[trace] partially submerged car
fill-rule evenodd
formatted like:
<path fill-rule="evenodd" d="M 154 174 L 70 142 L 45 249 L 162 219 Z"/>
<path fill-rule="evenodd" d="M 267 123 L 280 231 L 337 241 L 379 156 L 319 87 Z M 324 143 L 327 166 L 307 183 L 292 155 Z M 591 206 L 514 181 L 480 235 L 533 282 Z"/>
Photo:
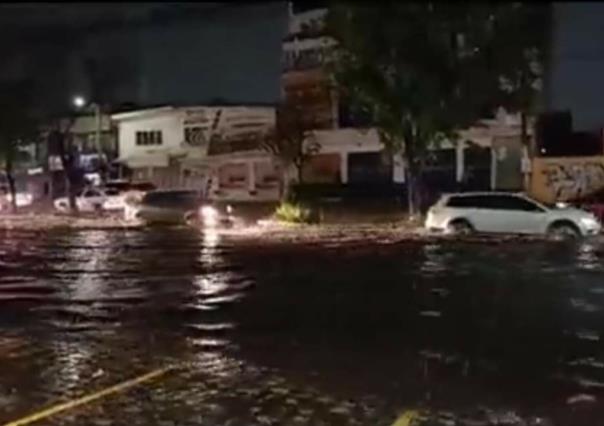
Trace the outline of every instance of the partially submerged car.
<path fill-rule="evenodd" d="M 470 192 L 443 195 L 437 203 L 429 209 L 424 227 L 430 230 L 458 234 L 468 234 L 473 232 L 548 235 L 567 238 L 596 235 L 601 231 L 601 222 L 592 214 L 582 210 L 566 206 L 547 206 L 523 194 L 496 192 Z"/>
<path fill-rule="evenodd" d="M 92 212 L 105 210 L 112 211 L 124 209 L 125 205 L 125 201 L 123 195 L 118 191 L 114 189 L 90 188 L 85 188 L 76 198 L 76 204 L 79 211 L 84 212 Z M 54 200 L 54 206 L 58 211 L 66 212 L 70 209 L 68 197 L 61 197 Z"/>
<path fill-rule="evenodd" d="M 79 211 L 84 212 L 107 211 L 118 211 L 126 209 L 127 200 L 140 200 L 146 192 L 155 189 L 154 184 L 147 182 L 133 182 L 121 181 L 110 181 L 101 186 L 90 186 L 84 189 L 76 198 L 76 203 Z M 69 202 L 68 197 L 61 197 L 54 200 L 54 205 L 57 210 L 64 212 L 69 211 Z"/>
<path fill-rule="evenodd" d="M 140 201 L 128 201 L 125 214 L 126 219 L 136 219 L 141 220 L 148 224 L 176 224 L 195 223 L 210 227 L 222 225 L 227 227 L 231 222 L 231 211 L 227 208 L 223 210 L 206 200 L 200 191 L 190 190 L 158 190 L 147 192 Z"/>

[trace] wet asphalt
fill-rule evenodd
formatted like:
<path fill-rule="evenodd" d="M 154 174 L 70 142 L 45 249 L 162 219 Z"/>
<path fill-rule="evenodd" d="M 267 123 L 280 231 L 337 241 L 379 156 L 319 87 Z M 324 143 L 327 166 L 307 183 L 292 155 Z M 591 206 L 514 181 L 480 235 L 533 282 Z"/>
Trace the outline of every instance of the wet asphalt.
<path fill-rule="evenodd" d="M 0 246 L 0 423 L 4 424 L 50 406 L 86 395 L 160 368 L 174 366 L 173 370 L 154 380 L 41 420 L 42 425 L 392 425 L 404 410 L 415 409 L 422 413 L 417 425 L 603 425 L 604 357 L 602 339 L 604 320 L 604 244 L 597 240 L 569 243 L 488 239 L 479 241 L 405 240 L 382 242 L 378 239 L 343 240 L 339 237 L 291 242 L 268 238 L 258 240 L 183 228 L 154 230 L 92 230 L 49 232 L 2 232 Z"/>

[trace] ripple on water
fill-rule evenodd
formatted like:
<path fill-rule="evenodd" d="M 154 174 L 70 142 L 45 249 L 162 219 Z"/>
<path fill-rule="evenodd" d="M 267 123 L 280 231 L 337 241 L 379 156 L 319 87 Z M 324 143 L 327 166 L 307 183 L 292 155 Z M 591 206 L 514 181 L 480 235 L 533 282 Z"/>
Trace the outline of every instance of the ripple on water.
<path fill-rule="evenodd" d="M 260 251 L 254 242 L 239 245 L 212 234 L 173 230 L 141 232 L 115 232 L 91 231 L 30 237 L 9 237 L 0 241 L 0 304 L 11 316 L 10 330 L 25 330 L 30 342 L 19 347 L 0 341 L 0 375 L 4 385 L 17 389 L 19 395 L 3 413 L 24 412 L 89 388 L 97 389 L 168 364 L 183 362 L 188 366 L 169 378 L 95 407 L 100 424 L 118 424 L 128 412 L 129 424 L 229 424 L 259 424 L 265 421 L 280 424 L 391 424 L 401 406 L 417 404 L 450 406 L 453 411 L 480 402 L 503 406 L 567 403 L 567 395 L 555 401 L 550 399 L 551 373 L 558 368 L 574 407 L 581 399 L 572 396 L 595 393 L 603 382 L 600 332 L 602 253 L 599 247 L 559 246 L 536 243 L 467 244 L 455 242 L 379 244 L 342 236 L 339 241 L 310 245 L 272 244 L 267 236 Z M 490 411 L 500 423 L 518 419 L 499 408 Z M 75 415 L 64 424 L 82 424 L 83 417 Z M 256 351 L 255 339 L 267 342 Z"/>

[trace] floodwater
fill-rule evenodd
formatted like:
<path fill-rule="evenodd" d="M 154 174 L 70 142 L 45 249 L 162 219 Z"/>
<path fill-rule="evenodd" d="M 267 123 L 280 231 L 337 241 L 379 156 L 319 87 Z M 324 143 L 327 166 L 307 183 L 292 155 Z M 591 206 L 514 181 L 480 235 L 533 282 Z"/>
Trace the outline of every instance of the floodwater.
<path fill-rule="evenodd" d="M 392 425 L 403 410 L 416 409 L 423 413 L 422 425 L 604 425 L 604 269 L 604 246 L 597 242 L 566 243 L 514 241 L 348 241 L 326 238 L 306 243 L 248 239 L 184 229 L 89 231 L 46 233 L 3 232 L 0 241 L 0 423 L 13 421 L 44 408 L 104 389 L 160 368 L 175 367 L 154 380 L 41 420 L 39 425 Z"/>

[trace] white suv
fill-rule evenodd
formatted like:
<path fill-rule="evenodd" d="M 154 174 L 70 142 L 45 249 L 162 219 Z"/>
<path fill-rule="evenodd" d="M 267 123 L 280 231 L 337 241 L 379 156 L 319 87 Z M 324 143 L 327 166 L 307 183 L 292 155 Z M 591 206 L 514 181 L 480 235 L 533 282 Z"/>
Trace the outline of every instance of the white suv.
<path fill-rule="evenodd" d="M 600 233 L 601 225 L 596 217 L 592 214 L 582 210 L 566 207 L 547 206 L 532 199 L 523 194 L 488 192 L 475 192 L 444 195 L 428 212 L 425 227 L 430 230 L 462 234 L 475 232 L 533 234 L 573 237 L 594 235 Z"/>

